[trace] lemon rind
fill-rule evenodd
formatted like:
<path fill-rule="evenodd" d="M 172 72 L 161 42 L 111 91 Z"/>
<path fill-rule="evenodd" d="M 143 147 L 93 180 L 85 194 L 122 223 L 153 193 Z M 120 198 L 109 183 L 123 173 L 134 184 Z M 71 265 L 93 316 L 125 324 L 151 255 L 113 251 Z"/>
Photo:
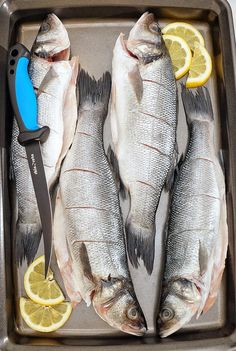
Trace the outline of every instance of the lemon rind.
<path fill-rule="evenodd" d="M 25 313 L 24 309 L 24 305 L 26 301 L 26 298 L 22 297 L 20 299 L 20 309 L 22 317 L 27 325 L 32 329 L 36 331 L 43 332 L 47 333 L 55 331 L 62 327 L 68 320 L 70 316 L 72 311 L 72 307 L 71 303 L 67 302 L 63 302 L 66 303 L 68 307 L 65 314 L 63 314 L 63 318 L 60 321 L 60 322 L 53 324 L 53 326 L 48 327 L 44 327 L 34 323 L 32 323 L 27 313 Z"/>
<path fill-rule="evenodd" d="M 199 44 L 202 44 L 200 45 L 205 46 L 205 41 L 202 35 L 199 30 L 194 27 L 194 26 L 189 23 L 181 22 L 173 22 L 168 24 L 162 29 L 162 33 L 165 34 L 169 34 L 167 33 L 170 28 L 173 29 L 179 26 L 181 26 L 193 31 L 193 32 L 199 40 Z"/>
<path fill-rule="evenodd" d="M 184 49 L 186 54 L 185 65 L 175 72 L 175 79 L 177 80 L 181 78 L 188 72 L 191 65 L 192 57 L 191 51 L 190 48 L 187 43 L 184 39 L 178 36 L 166 34 L 164 34 L 163 37 L 164 41 L 166 39 L 172 40 L 170 41 L 175 41 L 179 42 Z"/>
<path fill-rule="evenodd" d="M 61 291 L 61 295 L 56 299 L 43 299 L 41 298 L 37 295 L 32 293 L 32 292 L 29 287 L 28 280 L 29 282 L 29 276 L 35 266 L 41 262 L 44 262 L 44 256 L 40 256 L 32 262 L 25 273 L 24 278 L 24 286 L 26 293 L 30 299 L 34 302 L 39 304 L 43 306 L 53 306 L 58 304 L 64 301 L 65 299 L 63 294 Z M 58 285 L 57 285 L 59 289 L 60 289 Z M 57 284 L 56 281 L 55 284 Z"/>
<path fill-rule="evenodd" d="M 206 62 L 207 68 L 204 73 L 196 77 L 188 77 L 186 81 L 186 87 L 191 88 L 195 88 L 201 86 L 203 86 L 209 79 L 211 75 L 212 71 L 212 61 L 211 57 L 206 48 L 198 43 L 197 46 L 200 47 L 201 50 L 204 54 L 205 59 L 206 57 Z M 191 65 L 189 70 L 190 72 L 191 70 Z"/>

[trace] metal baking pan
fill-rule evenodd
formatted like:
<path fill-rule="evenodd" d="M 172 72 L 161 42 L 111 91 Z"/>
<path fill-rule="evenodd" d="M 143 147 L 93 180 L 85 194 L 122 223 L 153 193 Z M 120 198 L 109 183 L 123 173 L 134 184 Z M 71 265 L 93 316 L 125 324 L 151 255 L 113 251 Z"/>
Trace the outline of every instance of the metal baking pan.
<path fill-rule="evenodd" d="M 7 0 L 0 3 L 0 218 L 0 350 L 46 350 L 51 349 L 88 351 L 93 350 L 126 350 L 131 349 L 136 351 L 147 350 L 195 350 L 200 348 L 204 350 L 236 350 L 236 275 L 235 238 L 234 227 L 236 223 L 236 121 L 235 117 L 236 105 L 236 75 L 235 70 L 236 54 L 231 10 L 226 0 L 69 0 Z M 130 336 L 111 328 L 97 316 L 93 310 L 82 304 L 74 310 L 70 319 L 61 329 L 49 335 L 34 332 L 27 327 L 20 317 L 17 305 L 19 296 L 24 294 L 22 279 L 25 265 L 19 270 L 13 265 L 12 246 L 14 227 L 14 202 L 11 195 L 11 187 L 9 181 L 9 148 L 13 115 L 9 103 L 6 80 L 7 49 L 18 40 L 30 48 L 41 22 L 47 13 L 53 12 L 64 22 L 70 37 L 72 54 L 80 56 L 81 66 L 98 78 L 106 69 L 111 70 L 112 51 L 116 38 L 121 31 L 127 33 L 138 18 L 145 11 L 154 12 L 162 26 L 169 22 L 178 20 L 191 22 L 200 30 L 206 41 L 206 45 L 213 59 L 213 73 L 207 85 L 211 95 L 216 123 L 216 148 L 224 150 L 226 174 L 228 223 L 229 227 L 229 249 L 225 274 L 217 301 L 211 311 L 197 320 L 193 320 L 179 332 L 164 340 L 159 339 L 156 329 L 156 319 L 159 301 L 163 255 L 163 229 L 166 211 L 167 195 L 163 194 L 157 220 L 156 250 L 155 267 L 153 274 L 149 278 L 142 268 L 138 271 L 131 268 L 131 273 L 137 294 L 147 319 L 149 330 L 146 336 L 142 338 Z M 179 101 L 178 140 L 180 151 L 186 147 L 187 129 L 181 99 Z M 109 115 L 105 125 L 105 148 L 110 143 Z M 124 212 L 127 206 L 123 203 Z M 40 246 L 39 254 L 43 252 Z"/>

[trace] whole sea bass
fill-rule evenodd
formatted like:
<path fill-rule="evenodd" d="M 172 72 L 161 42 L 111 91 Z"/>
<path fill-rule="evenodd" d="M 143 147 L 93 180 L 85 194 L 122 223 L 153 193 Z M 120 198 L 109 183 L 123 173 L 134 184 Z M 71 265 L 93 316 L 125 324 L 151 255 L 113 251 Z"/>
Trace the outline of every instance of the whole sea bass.
<path fill-rule="evenodd" d="M 136 335 L 143 335 L 146 330 L 146 323 L 134 291 L 129 272 L 127 263 L 123 233 L 123 226 L 117 189 L 108 160 L 105 154 L 103 144 L 103 126 L 107 113 L 111 82 L 111 75 L 107 72 L 97 81 L 81 70 L 79 82 L 79 96 L 80 100 L 78 120 L 76 131 L 71 148 L 68 152 L 62 166 L 60 177 L 59 188 L 56 204 L 54 222 L 54 236 L 57 259 L 68 294 L 73 303 L 78 303 L 81 296 L 88 305 L 92 302 L 94 309 L 101 318 L 112 326 L 125 332 Z"/>
<path fill-rule="evenodd" d="M 182 97 L 187 117 L 187 121 L 190 131 L 189 142 L 186 155 L 179 168 L 173 188 L 171 200 L 166 249 L 166 258 L 161 307 L 159 318 L 160 333 L 161 337 L 165 337 L 175 332 L 190 320 L 196 312 L 198 317 L 202 312 L 206 312 L 214 304 L 221 281 L 224 268 L 228 242 L 228 234 L 226 216 L 226 205 L 224 176 L 214 148 L 214 126 L 213 113 L 209 93 L 207 89 L 198 88 L 195 95 L 183 87 Z"/>
<path fill-rule="evenodd" d="M 61 162 L 71 142 L 74 132 L 77 115 L 76 92 L 75 94 L 78 69 L 78 59 L 74 58 L 69 62 L 70 46 L 68 35 L 62 23 L 54 14 L 49 14 L 41 26 L 32 49 L 32 55 L 29 67 L 29 73 L 37 95 L 38 115 L 38 122 L 40 126 L 48 125 L 50 129 L 50 134 L 47 140 L 41 147 L 46 176 L 49 188 L 53 186 L 58 175 Z M 11 156 L 12 172 L 16 183 L 17 205 L 16 242 L 16 260 L 19 265 L 26 258 L 28 265 L 34 258 L 38 248 L 41 236 L 41 223 L 26 155 L 25 148 L 19 144 L 17 139 L 19 132 L 15 119 L 14 122 L 11 149 Z M 65 126 L 70 118 L 70 128 L 65 130 Z"/>
<path fill-rule="evenodd" d="M 112 92 L 111 127 L 114 152 L 118 161 L 120 178 L 130 198 L 130 208 L 126 223 L 127 248 L 130 260 L 133 266 L 138 267 L 140 258 L 142 259 L 149 274 L 151 274 L 153 267 L 155 244 L 155 216 L 161 193 L 174 160 L 174 153 L 176 141 L 177 107 L 176 85 L 170 58 L 162 37 L 160 29 L 152 14 L 144 13 L 129 33 L 128 41 L 124 39 L 124 35 L 120 34 L 115 45 L 112 66 Z"/>

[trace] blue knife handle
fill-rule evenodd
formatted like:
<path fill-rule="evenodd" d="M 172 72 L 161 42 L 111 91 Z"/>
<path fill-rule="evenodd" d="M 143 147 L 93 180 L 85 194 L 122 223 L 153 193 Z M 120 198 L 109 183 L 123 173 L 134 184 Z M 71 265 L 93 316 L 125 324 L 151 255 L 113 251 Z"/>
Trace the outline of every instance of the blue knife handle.
<path fill-rule="evenodd" d="M 16 68 L 15 77 L 15 86 L 16 100 L 18 107 L 20 115 L 21 115 L 22 121 L 27 129 L 34 131 L 39 129 L 37 122 L 37 105 L 35 93 L 30 79 L 28 74 L 28 70 L 29 58 L 25 57 L 20 57 L 17 64 Z"/>
<path fill-rule="evenodd" d="M 18 139 L 21 144 L 24 145 L 30 142 L 37 140 L 44 142 L 47 138 L 49 134 L 49 128 L 46 126 L 40 128 L 37 122 L 37 101 L 33 86 L 28 73 L 28 66 L 30 58 L 30 53 L 23 45 L 18 43 L 9 50 L 8 67 L 8 80 L 11 102 L 20 132 Z"/>

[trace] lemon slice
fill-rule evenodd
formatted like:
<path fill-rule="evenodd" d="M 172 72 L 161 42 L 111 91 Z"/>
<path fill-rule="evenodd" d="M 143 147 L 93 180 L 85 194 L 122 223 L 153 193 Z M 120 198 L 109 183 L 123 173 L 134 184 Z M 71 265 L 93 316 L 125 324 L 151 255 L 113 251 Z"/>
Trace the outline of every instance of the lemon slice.
<path fill-rule="evenodd" d="M 71 303 L 67 302 L 63 302 L 55 306 L 43 306 L 21 296 L 20 301 L 20 311 L 23 318 L 27 325 L 34 330 L 41 332 L 51 332 L 56 330 L 64 325 L 69 318 L 72 311 L 72 307 Z"/>
<path fill-rule="evenodd" d="M 55 305 L 60 303 L 65 300 L 63 294 L 61 291 L 53 276 L 53 272 L 49 269 L 48 275 L 46 280 L 44 274 L 45 260 L 43 255 L 34 261 L 28 268 L 25 274 L 24 279 L 24 284 L 25 290 L 28 296 L 36 303 L 43 305 Z"/>
<path fill-rule="evenodd" d="M 209 78 L 211 74 L 212 70 L 212 61 L 210 56 L 208 52 L 203 46 L 198 43 L 195 43 L 195 48 L 193 54 L 192 62 L 189 71 L 189 75 L 186 82 L 186 87 L 191 88 L 192 88 L 204 85 Z"/>
<path fill-rule="evenodd" d="M 191 64 L 192 56 L 191 51 L 186 41 L 179 37 L 172 35 L 163 35 L 163 38 L 170 55 L 172 62 L 175 78 L 178 79 L 184 76 L 188 71 Z"/>
<path fill-rule="evenodd" d="M 194 43 L 197 42 L 203 46 L 205 45 L 203 36 L 201 34 L 195 27 L 190 24 L 183 22 L 175 22 L 169 24 L 162 29 L 162 33 L 165 34 L 171 35 L 175 35 L 180 37 L 186 41 L 190 48 L 190 49 L 194 50 Z"/>

